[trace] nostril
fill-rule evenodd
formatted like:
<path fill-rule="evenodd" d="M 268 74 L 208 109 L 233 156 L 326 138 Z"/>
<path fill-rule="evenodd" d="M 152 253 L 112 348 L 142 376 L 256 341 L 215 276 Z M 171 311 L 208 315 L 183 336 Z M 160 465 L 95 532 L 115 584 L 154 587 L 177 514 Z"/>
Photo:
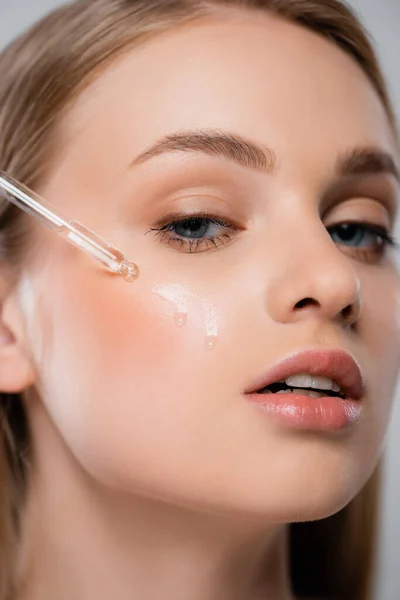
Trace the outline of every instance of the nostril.
<path fill-rule="evenodd" d="M 310 304 L 313 305 L 318 305 L 318 303 L 315 299 L 311 298 L 305 298 L 296 303 L 295 308 L 303 308 L 306 306 Z"/>
<path fill-rule="evenodd" d="M 339 322 L 344 326 L 355 331 L 357 324 L 358 320 L 357 313 L 355 309 L 354 305 L 350 304 L 344 308 L 340 313 L 338 317 Z"/>
<path fill-rule="evenodd" d="M 347 305 L 342 311 L 342 315 L 343 319 L 347 321 L 352 314 L 353 308 L 351 304 Z"/>

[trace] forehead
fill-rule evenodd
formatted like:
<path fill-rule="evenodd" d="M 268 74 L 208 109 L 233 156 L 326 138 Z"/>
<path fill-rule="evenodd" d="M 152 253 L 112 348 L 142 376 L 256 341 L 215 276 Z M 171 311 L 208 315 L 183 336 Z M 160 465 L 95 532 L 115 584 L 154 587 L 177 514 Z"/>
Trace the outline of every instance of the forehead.
<path fill-rule="evenodd" d="M 155 36 L 129 52 L 108 68 L 81 95 L 65 123 L 65 132 L 73 143 L 74 152 L 88 158 L 95 145 L 100 160 L 100 148 L 107 149 L 107 165 L 113 160 L 119 165 L 162 136 L 178 131 L 193 129 L 222 128 L 267 143 L 280 153 L 292 154 L 294 158 L 307 153 L 316 157 L 354 145 L 377 145 L 389 151 L 395 151 L 395 140 L 384 109 L 373 87 L 358 64 L 333 43 L 304 28 L 270 15 L 247 13 L 238 18 L 237 13 L 232 13 L 229 18 L 195 22 Z"/>

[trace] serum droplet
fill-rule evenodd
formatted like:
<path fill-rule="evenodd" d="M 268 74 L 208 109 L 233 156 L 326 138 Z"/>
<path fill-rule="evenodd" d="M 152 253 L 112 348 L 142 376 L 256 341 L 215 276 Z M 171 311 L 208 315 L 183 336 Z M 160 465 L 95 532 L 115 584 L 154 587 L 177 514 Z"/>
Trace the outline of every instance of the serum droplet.
<path fill-rule="evenodd" d="M 207 335 L 206 338 L 205 343 L 207 351 L 208 350 L 213 350 L 216 346 L 218 341 L 218 337 L 214 335 Z"/>
<path fill-rule="evenodd" d="M 180 311 L 176 311 L 174 315 L 174 319 L 175 323 L 178 327 L 182 327 L 186 324 L 187 320 L 187 313 Z"/>

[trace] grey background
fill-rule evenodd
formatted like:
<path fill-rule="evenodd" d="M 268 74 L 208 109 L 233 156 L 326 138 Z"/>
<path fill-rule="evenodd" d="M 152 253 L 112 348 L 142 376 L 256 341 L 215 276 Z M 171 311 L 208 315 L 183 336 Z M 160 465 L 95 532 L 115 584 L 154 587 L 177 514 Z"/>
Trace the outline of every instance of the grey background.
<path fill-rule="evenodd" d="M 398 475 L 400 471 L 400 407 L 399 390 L 387 441 L 384 493 L 382 507 L 382 524 L 380 546 L 380 557 L 376 585 L 376 600 L 400 600 L 400 488 Z M 375 39 L 378 53 L 389 81 L 395 106 L 400 121 L 400 0 L 353 0 L 349 3 L 355 8 Z M 0 48 L 4 45 L 33 21 L 48 11 L 62 4 L 63 0 L 0 0 Z M 400 222 L 396 235 L 400 240 Z"/>

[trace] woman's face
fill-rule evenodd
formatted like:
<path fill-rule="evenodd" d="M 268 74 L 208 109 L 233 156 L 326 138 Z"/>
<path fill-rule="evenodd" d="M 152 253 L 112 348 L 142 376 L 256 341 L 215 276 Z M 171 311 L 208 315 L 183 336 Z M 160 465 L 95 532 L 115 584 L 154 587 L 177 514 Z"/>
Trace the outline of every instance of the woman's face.
<path fill-rule="evenodd" d="M 357 493 L 375 466 L 389 418 L 400 355 L 400 293 L 392 252 L 380 245 L 381 237 L 362 227 L 334 227 L 352 220 L 392 230 L 398 182 L 386 163 L 363 153 L 358 161 L 347 160 L 361 149 L 375 149 L 395 156 L 396 148 L 386 114 L 371 84 L 355 62 L 333 44 L 308 31 L 269 16 L 251 15 L 226 16 L 164 33 L 133 50 L 108 69 L 83 94 L 64 123 L 56 165 L 41 193 L 63 213 L 84 223 L 124 252 L 142 271 L 133 284 L 111 274 L 50 231 L 37 227 L 39 243 L 33 262 L 21 281 L 21 306 L 26 319 L 30 350 L 38 372 L 37 387 L 49 416 L 74 456 L 89 474 L 108 487 L 217 511 L 245 511 L 287 521 L 323 516 L 338 510 Z M 360 420 L 343 429 L 298 428 L 274 419 L 247 400 L 244 392 L 276 363 L 295 352 L 310 349 L 341 349 L 354 355 L 366 379 Z M 258 150 L 231 145 L 234 136 L 264 149 Z M 348 305 L 353 305 L 352 317 L 346 323 L 338 318 Z M 158 151 L 141 156 L 166 136 L 171 136 Z"/>

